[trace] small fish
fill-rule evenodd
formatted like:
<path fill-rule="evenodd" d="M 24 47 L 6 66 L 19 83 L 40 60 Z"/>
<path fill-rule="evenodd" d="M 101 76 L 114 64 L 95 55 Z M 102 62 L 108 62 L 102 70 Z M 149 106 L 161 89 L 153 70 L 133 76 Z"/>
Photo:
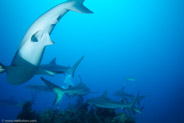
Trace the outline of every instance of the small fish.
<path fill-rule="evenodd" d="M 128 77 L 126 77 L 125 80 L 130 81 L 136 81 L 136 79 Z"/>

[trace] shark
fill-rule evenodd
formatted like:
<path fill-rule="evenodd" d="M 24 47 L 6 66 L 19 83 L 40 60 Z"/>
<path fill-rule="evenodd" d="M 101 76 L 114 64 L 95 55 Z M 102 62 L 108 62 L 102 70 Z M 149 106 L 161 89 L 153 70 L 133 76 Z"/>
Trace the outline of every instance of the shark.
<path fill-rule="evenodd" d="M 57 104 L 62 98 L 65 94 L 68 96 L 84 96 L 90 93 L 90 89 L 83 83 L 81 79 L 80 78 L 80 83 L 74 86 L 69 87 L 68 89 L 64 89 L 54 84 L 47 80 L 42 77 L 41 76 L 41 80 L 53 91 L 56 95 L 55 101 L 54 101 L 53 105 Z"/>
<path fill-rule="evenodd" d="M 79 65 L 84 58 L 84 56 L 82 56 L 72 67 L 68 66 L 65 66 L 56 64 L 56 58 L 55 58 L 48 64 L 46 64 L 40 65 L 41 68 L 46 70 L 51 71 L 57 74 L 64 74 L 65 76 L 64 84 L 62 88 L 66 89 L 70 86 L 74 86 L 74 84 L 72 80 L 72 79 L 74 76 L 74 74 Z"/>
<path fill-rule="evenodd" d="M 51 40 L 50 36 L 53 31 L 54 28 L 59 21 L 64 15 L 70 11 L 74 11 L 80 13 L 93 13 L 92 11 L 87 8 L 83 5 L 84 0 L 69 0 L 56 6 L 49 10 L 38 18 L 30 27 L 27 31 L 18 48 L 12 61 L 10 66 L 6 66 L 2 64 L 0 64 L 0 73 L 2 73 L 6 72 L 6 78 L 8 83 L 15 85 L 19 85 L 24 83 L 31 79 L 33 76 L 37 74 L 42 75 L 51 75 L 51 76 L 55 75 L 55 73 L 51 71 L 40 68 L 40 64 L 44 53 L 45 48 L 50 45 L 52 45 L 55 43 Z"/>
<path fill-rule="evenodd" d="M 107 97 L 107 91 L 105 91 L 101 96 L 90 99 L 87 100 L 87 102 L 88 104 L 96 106 L 102 108 L 118 109 L 131 109 L 132 112 L 136 112 L 141 114 L 141 111 L 139 109 L 135 108 L 135 104 L 137 100 L 138 95 L 132 102 L 133 103 L 127 104 L 123 104 L 122 102 L 114 101 L 116 100 L 111 100 L 111 99 Z"/>
<path fill-rule="evenodd" d="M 135 98 L 134 95 L 129 94 L 125 92 L 125 87 L 124 87 L 120 90 L 118 90 L 114 92 L 114 96 L 121 98 L 121 102 L 126 104 L 127 103 L 129 102 L 129 98 L 131 100 Z M 137 98 L 137 104 L 140 105 L 140 101 L 146 97 L 144 94 L 144 96 L 140 96 L 140 94 Z M 139 90 L 138 93 L 140 93 Z"/>
<path fill-rule="evenodd" d="M 0 105 L 3 106 L 5 105 L 10 106 L 21 107 L 22 103 L 20 103 L 13 99 L 13 97 L 9 98 L 11 99 L 0 99 Z"/>
<path fill-rule="evenodd" d="M 51 71 L 57 74 L 65 74 L 63 75 L 71 74 L 73 78 L 74 76 L 74 74 L 77 68 L 81 62 L 84 58 L 84 56 L 82 56 L 72 67 L 68 66 L 58 65 L 56 62 L 56 58 L 55 58 L 48 64 L 46 64 L 40 65 L 40 68 L 50 71 Z"/>
<path fill-rule="evenodd" d="M 26 85 L 26 89 L 27 88 L 31 90 L 38 92 L 52 92 L 52 91 L 49 87 L 45 85 L 40 84 L 38 85 Z"/>

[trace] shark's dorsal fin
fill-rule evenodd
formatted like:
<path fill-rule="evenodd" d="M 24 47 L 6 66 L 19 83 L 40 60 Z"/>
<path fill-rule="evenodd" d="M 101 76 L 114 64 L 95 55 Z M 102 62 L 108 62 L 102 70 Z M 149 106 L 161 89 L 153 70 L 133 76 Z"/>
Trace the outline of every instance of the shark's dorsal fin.
<path fill-rule="evenodd" d="M 56 64 L 56 57 L 54 58 L 53 59 L 49 64 L 57 65 Z"/>
<path fill-rule="evenodd" d="M 107 90 L 103 92 L 105 93 L 102 94 L 102 97 L 107 97 L 107 92 L 108 94 Z"/>

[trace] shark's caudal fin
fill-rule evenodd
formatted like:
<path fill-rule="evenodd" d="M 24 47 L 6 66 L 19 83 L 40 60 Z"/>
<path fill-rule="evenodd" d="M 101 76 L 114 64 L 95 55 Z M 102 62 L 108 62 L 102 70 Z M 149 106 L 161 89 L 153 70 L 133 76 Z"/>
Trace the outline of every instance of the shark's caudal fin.
<path fill-rule="evenodd" d="M 42 77 L 41 76 L 41 80 L 53 91 L 56 95 L 56 98 L 53 104 L 54 105 L 58 103 L 62 98 L 64 94 L 64 93 L 63 89 L 56 85 L 47 80 Z"/>
<path fill-rule="evenodd" d="M 93 13 L 93 12 L 84 6 L 83 3 L 85 0 L 69 0 L 66 2 L 68 5 L 68 7 L 66 9 L 77 12 L 82 13 Z"/>
<path fill-rule="evenodd" d="M 1 62 L 0 64 L 0 73 L 2 73 L 6 72 L 6 68 Z"/>
<path fill-rule="evenodd" d="M 74 67 L 72 67 L 68 70 L 68 74 L 69 72 L 72 76 L 73 78 L 74 76 L 75 71 L 81 62 L 84 58 L 84 56 L 83 56 L 72 66 Z"/>

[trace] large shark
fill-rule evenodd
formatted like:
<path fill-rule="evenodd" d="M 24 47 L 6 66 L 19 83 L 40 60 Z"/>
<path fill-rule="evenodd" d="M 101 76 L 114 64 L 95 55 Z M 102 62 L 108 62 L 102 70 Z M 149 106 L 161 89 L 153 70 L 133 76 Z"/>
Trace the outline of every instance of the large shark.
<path fill-rule="evenodd" d="M 131 109 L 132 112 L 136 112 L 141 114 L 141 111 L 139 109 L 135 108 L 135 104 L 137 100 L 138 95 L 132 102 L 133 103 L 128 104 L 124 104 L 120 102 L 112 100 L 111 99 L 107 97 L 107 91 L 105 91 L 101 96 L 97 97 L 87 100 L 87 102 L 88 104 L 103 108 L 119 109 L 124 109 L 126 108 Z"/>
<path fill-rule="evenodd" d="M 1 64 L 0 65 L 0 73 L 7 72 L 6 78 L 7 78 L 8 83 L 16 85 L 24 83 L 29 80 L 36 74 L 47 75 L 51 75 L 55 74 L 55 73 L 51 71 L 45 70 L 39 67 L 41 62 L 45 47 L 49 45 L 55 44 L 51 41 L 50 36 L 55 26 L 59 21 L 67 12 L 72 11 L 78 12 L 81 13 L 93 13 L 83 5 L 84 0 L 67 0 L 69 1 L 60 4 L 51 9 L 37 19 L 31 26 L 28 30 L 23 39 L 14 57 L 10 66 L 5 66 Z"/>
<path fill-rule="evenodd" d="M 41 80 L 56 94 L 56 98 L 53 104 L 55 105 L 56 104 L 61 100 L 64 94 L 68 95 L 69 96 L 84 96 L 90 93 L 90 90 L 81 80 L 80 83 L 72 87 L 70 87 L 67 89 L 63 89 L 60 87 L 54 84 L 47 80 L 42 77 L 41 76 Z"/>
<path fill-rule="evenodd" d="M 83 55 L 72 67 L 68 66 L 65 66 L 56 64 L 56 58 L 55 58 L 48 64 L 46 64 L 40 65 L 40 68 L 53 72 L 57 74 L 65 74 L 63 75 L 71 74 L 73 78 L 75 71 L 83 59 L 84 57 Z"/>

